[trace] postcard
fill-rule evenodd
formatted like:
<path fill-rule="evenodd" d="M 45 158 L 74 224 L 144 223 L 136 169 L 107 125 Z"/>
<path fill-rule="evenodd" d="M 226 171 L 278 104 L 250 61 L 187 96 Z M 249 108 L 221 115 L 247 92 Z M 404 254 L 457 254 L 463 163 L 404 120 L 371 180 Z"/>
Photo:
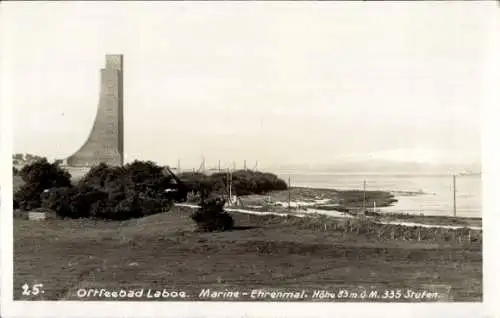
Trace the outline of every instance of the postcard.
<path fill-rule="evenodd" d="M 190 317 L 318 317 L 362 316 L 489 317 L 488 301 L 495 302 L 484 286 L 494 281 L 487 259 L 494 254 L 495 222 L 488 217 L 486 198 L 496 199 L 486 184 L 485 146 L 482 142 L 488 63 L 492 57 L 493 3 L 463 2 L 121 2 L 10 2 L 1 4 L 2 145 L 2 317 L 60 316 L 64 317 L 161 316 Z M 487 222 L 492 231 L 482 237 Z"/>

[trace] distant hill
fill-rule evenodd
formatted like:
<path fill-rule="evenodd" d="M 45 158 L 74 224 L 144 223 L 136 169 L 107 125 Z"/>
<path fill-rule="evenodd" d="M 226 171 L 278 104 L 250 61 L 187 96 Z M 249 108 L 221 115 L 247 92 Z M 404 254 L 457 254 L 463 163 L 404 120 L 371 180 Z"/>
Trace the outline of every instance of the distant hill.
<path fill-rule="evenodd" d="M 288 172 L 335 173 L 369 173 L 392 174 L 396 173 L 407 174 L 438 174 L 461 173 L 466 171 L 469 173 L 481 173 L 481 168 L 480 164 L 470 164 L 466 165 L 460 164 L 434 164 L 399 162 L 395 162 L 379 160 L 362 162 L 342 162 L 331 164 L 307 165 L 278 165 L 266 167 L 266 170 Z"/>
<path fill-rule="evenodd" d="M 321 158 L 322 162 L 287 165 L 275 165 L 269 169 L 301 171 L 343 173 L 364 173 L 368 172 L 375 173 L 395 173 L 418 174 L 439 174 L 460 173 L 466 171 L 476 173 L 481 173 L 480 153 L 477 151 L 473 151 L 438 149 L 418 147 L 408 147 L 410 148 L 389 149 L 371 152 L 365 152 L 345 154 L 338 155 L 330 158 Z"/>

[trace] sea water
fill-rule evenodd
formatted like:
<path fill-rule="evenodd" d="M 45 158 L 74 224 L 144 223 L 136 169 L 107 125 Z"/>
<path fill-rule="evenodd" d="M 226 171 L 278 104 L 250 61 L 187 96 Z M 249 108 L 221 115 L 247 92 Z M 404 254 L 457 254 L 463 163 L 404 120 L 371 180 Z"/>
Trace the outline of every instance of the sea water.
<path fill-rule="evenodd" d="M 330 173 L 297 173 L 278 173 L 279 177 L 287 181 L 290 176 L 292 186 L 346 190 L 363 190 L 363 181 L 366 181 L 366 190 L 380 190 L 392 192 L 398 201 L 392 206 L 380 209 L 381 211 L 429 215 L 453 216 L 453 178 L 449 175 L 419 175 L 401 174 L 397 175 L 383 174 L 352 174 Z M 456 177 L 456 217 L 482 217 L 481 206 L 481 175 L 465 175 Z M 368 202 L 368 206 L 372 206 L 372 203 Z M 414 194 L 418 191 L 422 194 Z"/>

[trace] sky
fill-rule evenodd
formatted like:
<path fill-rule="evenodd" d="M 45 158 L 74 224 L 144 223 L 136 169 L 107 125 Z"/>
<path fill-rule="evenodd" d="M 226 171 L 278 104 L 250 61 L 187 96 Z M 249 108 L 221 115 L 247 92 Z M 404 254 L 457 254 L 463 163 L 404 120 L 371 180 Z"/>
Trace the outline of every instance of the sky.
<path fill-rule="evenodd" d="M 99 69 L 104 67 L 104 54 L 124 54 L 125 120 L 125 158 L 151 160 L 159 163 L 195 167 L 205 158 L 207 166 L 242 164 L 245 159 L 251 167 L 257 160 L 260 166 L 328 164 L 377 160 L 408 162 L 469 164 L 481 161 L 480 126 L 481 92 L 491 21 L 491 7 L 477 2 L 269 2 L 91 2 L 3 2 L 0 11 L 0 60 L 6 88 L 10 90 L 13 119 L 14 152 L 39 154 L 51 158 L 65 158 L 77 150 L 86 140 L 96 114 L 99 92 Z"/>

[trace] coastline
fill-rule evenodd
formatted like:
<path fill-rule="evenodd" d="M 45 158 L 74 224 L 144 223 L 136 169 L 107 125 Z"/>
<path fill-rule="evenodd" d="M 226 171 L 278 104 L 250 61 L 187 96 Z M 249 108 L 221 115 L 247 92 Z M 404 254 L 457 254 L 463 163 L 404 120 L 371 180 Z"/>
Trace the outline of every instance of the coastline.
<path fill-rule="evenodd" d="M 451 224 L 446 224 L 443 222 L 428 222 L 432 220 L 421 220 L 414 222 L 409 222 L 398 219 L 396 215 L 393 220 L 389 220 L 383 217 L 377 218 L 371 218 L 373 223 L 390 226 L 392 225 L 412 228 L 416 227 L 429 228 L 438 228 L 454 230 L 465 229 L 476 231 L 482 231 L 482 225 L 474 225 L 474 223 L 460 223 L 455 220 L 449 220 Z M 271 216 L 288 217 L 305 218 L 303 217 L 318 218 L 349 219 L 354 219 L 354 217 L 346 213 L 337 215 L 318 213 L 318 211 L 314 211 L 309 213 L 285 213 L 265 211 L 260 211 L 243 209 L 233 208 L 225 208 L 225 211 L 232 213 L 237 213 L 261 216 Z M 176 207 L 195 209 L 199 208 L 196 204 L 175 204 Z"/>
<path fill-rule="evenodd" d="M 397 201 L 393 191 L 368 191 L 364 194 L 359 190 L 339 190 L 304 187 L 292 187 L 288 190 L 271 192 L 265 195 L 248 195 L 239 197 L 236 203 L 225 208 L 230 211 L 260 215 L 288 215 L 301 217 L 306 216 L 322 216 L 338 218 L 367 217 L 378 223 L 412 226 L 455 228 L 469 228 L 477 230 L 482 229 L 482 217 L 464 217 L 442 216 L 418 214 L 386 212 L 384 208 L 393 206 Z M 369 207 L 363 208 L 363 196 L 367 202 L 376 202 L 377 210 Z M 421 195 L 417 192 L 404 192 L 405 195 Z M 290 195 L 290 208 L 287 200 Z M 404 191 L 397 191 L 398 195 Z"/>

